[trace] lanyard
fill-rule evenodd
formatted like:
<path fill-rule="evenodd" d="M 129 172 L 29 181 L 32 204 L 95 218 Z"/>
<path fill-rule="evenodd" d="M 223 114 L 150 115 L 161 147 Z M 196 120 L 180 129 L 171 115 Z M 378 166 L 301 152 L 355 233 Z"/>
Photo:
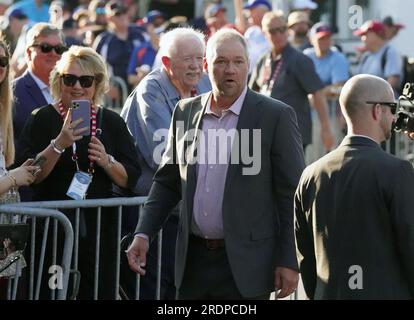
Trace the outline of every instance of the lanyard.
<path fill-rule="evenodd" d="M 92 107 L 91 110 L 91 116 L 90 114 L 91 122 L 91 137 L 95 137 L 96 136 L 97 128 L 97 120 L 96 122 L 97 114 L 96 109 Z M 76 151 L 76 142 L 74 142 L 72 146 L 72 151 L 73 149 L 72 156 L 72 160 L 75 162 L 77 171 L 81 171 L 79 170 L 78 157 Z M 62 118 L 64 122 L 66 116 L 66 112 L 63 106 L 63 102 L 60 102 L 58 107 Z M 94 162 L 91 160 L 89 164 L 88 173 L 92 176 L 94 172 Z"/>
<path fill-rule="evenodd" d="M 268 81 L 267 86 L 264 86 L 262 94 L 263 93 L 270 95 L 277 80 L 279 76 L 281 68 L 283 64 L 283 59 L 281 58 L 277 64 L 271 78 L 269 82 L 269 77 L 266 77 L 265 81 Z M 271 64 L 272 60 L 271 57 L 267 60 L 266 64 L 265 69 L 267 68 L 269 71 L 271 68 Z"/>
<path fill-rule="evenodd" d="M 194 87 L 192 88 L 190 93 L 191 97 L 193 97 L 197 96 L 197 89 Z"/>

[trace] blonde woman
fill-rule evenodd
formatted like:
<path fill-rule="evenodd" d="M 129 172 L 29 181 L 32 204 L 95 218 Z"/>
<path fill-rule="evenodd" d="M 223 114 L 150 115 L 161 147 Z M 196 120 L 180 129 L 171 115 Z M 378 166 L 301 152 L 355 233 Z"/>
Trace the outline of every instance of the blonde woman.
<path fill-rule="evenodd" d="M 113 185 L 126 189 L 132 189 L 136 184 L 141 171 L 137 160 L 138 156 L 131 136 L 124 121 L 117 113 L 99 106 L 102 101 L 109 86 L 107 67 L 101 56 L 91 48 L 72 46 L 62 56 L 50 74 L 50 90 L 55 103 L 44 106 L 32 112 L 20 136 L 17 162 L 21 163 L 24 159 L 31 158 L 38 154 L 47 158 L 41 171 L 36 177 L 34 185 L 34 200 L 41 201 L 71 199 L 67 196 L 91 199 L 108 198 L 113 196 Z M 102 212 L 101 228 L 101 247 L 105 248 L 101 255 L 99 275 L 99 299 L 113 299 L 115 290 L 116 248 L 117 239 L 116 228 L 117 221 L 116 211 L 106 207 Z M 94 255 L 96 235 L 96 210 L 83 210 L 81 218 L 85 227 L 80 238 L 79 269 L 82 275 L 78 299 L 94 299 Z M 84 116 L 84 118 L 72 121 L 73 105 L 74 100 L 88 101 L 91 106 L 90 114 Z M 81 179 L 83 185 L 86 180 L 90 186 L 82 194 L 71 188 L 73 179 Z M 89 133 L 85 136 L 85 125 L 90 128 Z M 71 220 L 72 212 L 65 212 Z"/>
<path fill-rule="evenodd" d="M 30 165 L 31 160 L 27 160 L 22 166 L 8 172 L 6 168 L 13 164 L 15 149 L 14 151 L 13 128 L 12 120 L 11 99 L 12 101 L 9 64 L 9 53 L 8 48 L 4 40 L 0 39 L 0 197 L 3 198 L 11 189 L 15 189 L 21 186 L 26 186 L 30 184 L 34 181 L 35 177 L 32 173 L 38 168 Z"/>

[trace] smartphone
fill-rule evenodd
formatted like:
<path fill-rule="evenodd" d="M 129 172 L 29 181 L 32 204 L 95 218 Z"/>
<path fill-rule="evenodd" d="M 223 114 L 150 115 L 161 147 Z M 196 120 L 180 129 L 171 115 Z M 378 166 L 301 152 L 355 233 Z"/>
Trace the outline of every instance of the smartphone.
<path fill-rule="evenodd" d="M 33 166 L 37 166 L 40 168 L 34 172 L 32 173 L 35 175 L 39 174 L 38 173 L 42 168 L 46 160 L 47 159 L 43 156 L 40 156 L 38 157 L 29 165 Z"/>
<path fill-rule="evenodd" d="M 87 128 L 88 129 L 81 133 L 82 136 L 89 136 L 90 134 L 90 122 L 91 104 L 89 100 L 73 100 L 72 103 L 72 122 L 77 120 L 81 118 L 84 120 L 73 129 L 75 130 L 83 128 Z"/>
<path fill-rule="evenodd" d="M 46 158 L 44 156 L 40 156 L 38 157 L 29 165 L 34 166 L 40 166 L 38 167 L 42 168 L 44 163 L 46 160 Z"/>

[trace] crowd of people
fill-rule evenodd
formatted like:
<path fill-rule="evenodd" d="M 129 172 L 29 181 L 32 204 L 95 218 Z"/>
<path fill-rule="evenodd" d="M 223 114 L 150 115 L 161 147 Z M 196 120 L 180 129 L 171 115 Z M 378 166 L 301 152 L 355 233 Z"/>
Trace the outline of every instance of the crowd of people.
<path fill-rule="evenodd" d="M 313 0 L 293 1 L 292 11 L 287 14 L 273 8 L 269 0 L 234 0 L 235 22 L 228 21 L 226 8 L 219 0 L 206 3 L 203 18 L 188 19 L 185 15 L 186 1 L 171 1 L 177 4 L 171 12 L 165 11 L 170 3 L 154 0 L 145 16 L 139 17 L 137 1 L 119 0 L 82 0 L 75 5 L 62 1 L 21 0 L 15 3 L 3 0 L 0 48 L 0 193 L 4 201 L 19 188 L 21 201 L 64 200 L 72 198 L 89 199 L 112 198 L 117 193 L 149 197 L 143 207 L 124 208 L 123 231 L 134 234 L 126 255 L 132 271 L 124 270 L 125 291 L 132 296 L 135 291 L 134 271 L 144 276 L 141 280 L 141 299 L 154 299 L 156 289 L 157 259 L 156 234 L 163 227 L 161 299 L 268 299 L 271 292 L 276 290 L 278 299 L 286 297 L 296 290 L 301 272 L 307 296 L 311 299 L 371 298 L 414 298 L 412 231 L 414 223 L 409 213 L 413 196 L 409 186 L 414 180 L 412 165 L 384 152 L 379 145 L 390 138 L 403 76 L 402 59 L 390 41 L 404 27 L 390 19 L 366 21 L 355 33 L 363 41 L 357 75 L 351 76 L 349 62 L 340 47 L 333 44 L 334 31 L 327 22 L 311 23 L 310 14 L 318 6 Z M 98 299 L 111 299 L 116 289 L 117 216 L 113 209 L 105 209 L 102 216 Z M 78 270 L 82 274 L 78 299 L 92 299 L 94 295 L 94 253 L 97 228 L 96 211 L 82 210 Z M 312 144 L 313 108 L 319 121 L 321 140 L 327 155 L 305 169 L 305 150 Z M 339 147 L 329 119 L 328 99 L 339 103 L 346 124 L 345 137 Z M 129 93 L 119 114 L 102 106 L 104 98 L 121 99 L 120 89 L 110 80 L 121 79 Z M 358 291 L 348 286 L 350 265 L 359 265 L 364 271 L 364 287 Z M 88 101 L 90 119 L 74 118 L 73 101 Z M 73 223 L 74 212 L 69 210 L 64 212 Z M 46 288 L 41 293 L 41 299 L 49 296 Z M 183 7 L 183 17 L 174 14 Z M 211 133 L 225 133 L 225 139 Z"/>

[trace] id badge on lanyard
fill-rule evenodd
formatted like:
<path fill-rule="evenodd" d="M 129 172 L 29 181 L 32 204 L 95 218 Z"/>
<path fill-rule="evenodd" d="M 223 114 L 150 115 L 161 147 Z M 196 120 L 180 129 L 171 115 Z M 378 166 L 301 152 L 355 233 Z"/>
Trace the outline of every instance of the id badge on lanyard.
<path fill-rule="evenodd" d="M 271 78 L 269 77 L 270 73 L 271 65 L 271 59 L 268 60 L 264 67 L 264 72 L 263 70 L 264 76 L 265 81 L 266 79 L 267 84 L 263 85 L 261 88 L 260 93 L 265 94 L 263 95 L 271 96 L 273 88 L 280 74 L 282 65 L 283 64 L 283 60 L 282 57 L 276 65 L 273 73 Z"/>
<path fill-rule="evenodd" d="M 75 173 L 71 183 L 66 194 L 69 197 L 75 200 L 81 200 L 86 198 L 87 191 L 92 181 L 94 170 L 94 166 L 92 161 L 89 167 L 88 172 L 84 172 L 79 169 L 78 159 L 76 151 L 76 143 L 74 142 L 72 146 L 73 151 L 72 160 L 75 162 L 77 171 Z M 91 136 L 96 136 L 97 129 L 96 126 L 96 116 L 97 112 L 93 109 L 91 111 Z M 60 103 L 59 108 L 63 119 L 66 117 L 64 112 L 62 103 Z"/>
<path fill-rule="evenodd" d="M 67 192 L 67 196 L 75 200 L 81 200 L 85 198 L 86 196 L 87 191 L 92 180 L 92 176 L 89 174 L 85 172 L 79 171 L 77 171 L 74 176 Z"/>

